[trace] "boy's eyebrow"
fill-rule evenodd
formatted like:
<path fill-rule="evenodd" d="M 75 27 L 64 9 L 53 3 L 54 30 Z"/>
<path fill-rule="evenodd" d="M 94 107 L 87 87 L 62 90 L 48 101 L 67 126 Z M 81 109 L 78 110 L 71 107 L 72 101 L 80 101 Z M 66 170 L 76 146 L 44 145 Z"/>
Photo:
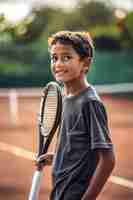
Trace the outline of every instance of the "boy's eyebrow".
<path fill-rule="evenodd" d="M 71 53 L 69 52 L 65 52 L 61 53 L 61 55 L 71 55 Z M 59 53 L 52 53 L 51 51 L 51 55 L 57 55 Z"/>

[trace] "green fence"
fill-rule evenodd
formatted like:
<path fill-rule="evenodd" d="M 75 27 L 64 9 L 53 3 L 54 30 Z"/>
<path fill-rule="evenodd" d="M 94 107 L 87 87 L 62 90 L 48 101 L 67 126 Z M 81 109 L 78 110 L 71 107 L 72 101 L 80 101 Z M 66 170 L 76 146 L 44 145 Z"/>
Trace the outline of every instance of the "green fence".
<path fill-rule="evenodd" d="M 103 84 L 122 83 L 129 83 L 133 82 L 133 52 L 96 52 L 95 58 L 93 64 L 91 68 L 90 73 L 88 76 L 88 78 L 91 83 L 98 84 Z"/>
<path fill-rule="evenodd" d="M 52 78 L 49 67 L 49 58 L 47 53 L 34 51 L 34 49 L 30 50 L 25 49 L 18 47 L 16 58 L 14 53 L 15 53 L 16 49 L 11 48 L 5 49 L 1 49 L 0 60 L 0 88 L 21 87 L 39 87 L 43 85 L 48 81 L 52 80 Z M 129 83 L 133 82 L 133 52 L 96 52 L 95 57 L 88 76 L 90 83 L 95 84 L 102 84 L 123 83 Z"/>

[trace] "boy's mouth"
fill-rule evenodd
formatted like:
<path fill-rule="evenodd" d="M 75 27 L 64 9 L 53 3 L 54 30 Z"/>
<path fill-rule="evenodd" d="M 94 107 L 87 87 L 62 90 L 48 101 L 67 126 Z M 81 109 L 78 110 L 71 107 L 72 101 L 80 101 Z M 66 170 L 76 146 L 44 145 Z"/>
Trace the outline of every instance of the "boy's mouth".
<path fill-rule="evenodd" d="M 58 70 L 60 71 L 55 71 L 55 74 L 60 76 L 66 73 L 68 71 L 64 70 Z"/>

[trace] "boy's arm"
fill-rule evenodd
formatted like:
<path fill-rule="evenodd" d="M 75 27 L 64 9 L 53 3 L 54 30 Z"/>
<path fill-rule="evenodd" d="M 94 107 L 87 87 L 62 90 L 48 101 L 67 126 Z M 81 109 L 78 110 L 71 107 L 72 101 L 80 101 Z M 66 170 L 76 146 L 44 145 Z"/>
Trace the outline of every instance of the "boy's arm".
<path fill-rule="evenodd" d="M 111 173 L 114 167 L 115 163 L 115 159 L 114 154 L 112 150 L 106 151 L 102 150 L 104 151 L 98 151 L 96 152 L 97 158 L 97 166 L 95 171 L 90 181 L 88 188 L 82 198 L 82 200 L 96 200 L 96 199 L 101 191 L 103 187 Z"/>

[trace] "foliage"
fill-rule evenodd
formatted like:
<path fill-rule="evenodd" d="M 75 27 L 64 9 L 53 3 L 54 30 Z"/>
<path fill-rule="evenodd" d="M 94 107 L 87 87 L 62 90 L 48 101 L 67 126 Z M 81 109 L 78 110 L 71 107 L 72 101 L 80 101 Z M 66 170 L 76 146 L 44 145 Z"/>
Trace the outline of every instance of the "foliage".
<path fill-rule="evenodd" d="M 97 26 L 94 28 L 90 30 L 90 31 L 93 36 L 93 37 L 97 37 L 101 35 L 104 35 L 112 37 L 118 39 L 120 37 L 120 33 L 115 25 L 111 24 L 113 25 L 109 25 Z"/>
<path fill-rule="evenodd" d="M 33 9 L 30 15 L 22 21 L 14 25 L 12 25 L 8 23 L 3 19 L 2 19 L 5 25 L 6 24 L 4 31 L 6 31 L 10 32 L 14 40 L 18 42 L 29 42 L 33 41 L 41 36 L 42 33 L 50 33 L 55 32 L 59 30 L 69 29 L 70 30 L 86 30 L 97 25 L 103 25 L 110 24 L 112 21 L 112 10 L 111 8 L 106 6 L 104 3 L 96 1 L 83 2 L 81 1 L 78 6 L 78 7 L 73 10 L 69 11 L 71 12 L 66 12 L 60 9 L 50 8 L 47 7 L 38 9 Z M 1 28 L 2 27 L 2 23 L 0 23 Z"/>
<path fill-rule="evenodd" d="M 50 9 L 48 8 L 44 8 L 46 9 L 37 10 L 33 10 L 31 14 L 26 19 L 19 23 L 15 25 L 14 30 L 13 32 L 12 30 L 12 35 L 14 38 L 16 42 L 27 43 L 32 42 L 40 37 L 42 33 L 45 29 L 47 27 L 49 16 Z"/>
<path fill-rule="evenodd" d="M 98 25 L 107 25 L 112 23 L 113 19 L 113 13 L 111 8 L 100 2 L 94 1 L 85 2 L 81 0 L 77 8 L 76 9 L 69 12 L 64 12 L 61 10 L 57 9 L 53 9 L 52 15 L 50 23 L 48 23 L 47 31 L 50 33 L 52 33 L 61 30 L 76 30 L 74 31 L 81 30 L 85 30 L 85 31 L 89 29 L 89 31 L 92 27 L 96 27 Z"/>
<path fill-rule="evenodd" d="M 117 51 L 121 49 L 120 37 L 120 33 L 115 25 L 107 25 L 109 26 L 105 25 L 107 26 L 98 26 L 92 29 L 90 32 L 93 37 L 95 46 L 98 51 L 98 49 L 101 50 L 113 50 Z"/>
<path fill-rule="evenodd" d="M 94 27 L 98 25 L 108 25 L 112 23 L 113 17 L 113 9 L 105 4 L 105 3 L 98 1 L 91 1 L 93 0 L 86 2 L 82 2 L 82 0 L 79 7 L 80 17 L 81 15 L 81 20 L 84 25 L 84 27 Z"/>
<path fill-rule="evenodd" d="M 133 49 L 133 12 L 129 12 L 127 16 L 123 22 L 123 25 L 121 33 L 122 38 L 121 38 L 122 40 L 123 48 L 132 49 Z"/>

